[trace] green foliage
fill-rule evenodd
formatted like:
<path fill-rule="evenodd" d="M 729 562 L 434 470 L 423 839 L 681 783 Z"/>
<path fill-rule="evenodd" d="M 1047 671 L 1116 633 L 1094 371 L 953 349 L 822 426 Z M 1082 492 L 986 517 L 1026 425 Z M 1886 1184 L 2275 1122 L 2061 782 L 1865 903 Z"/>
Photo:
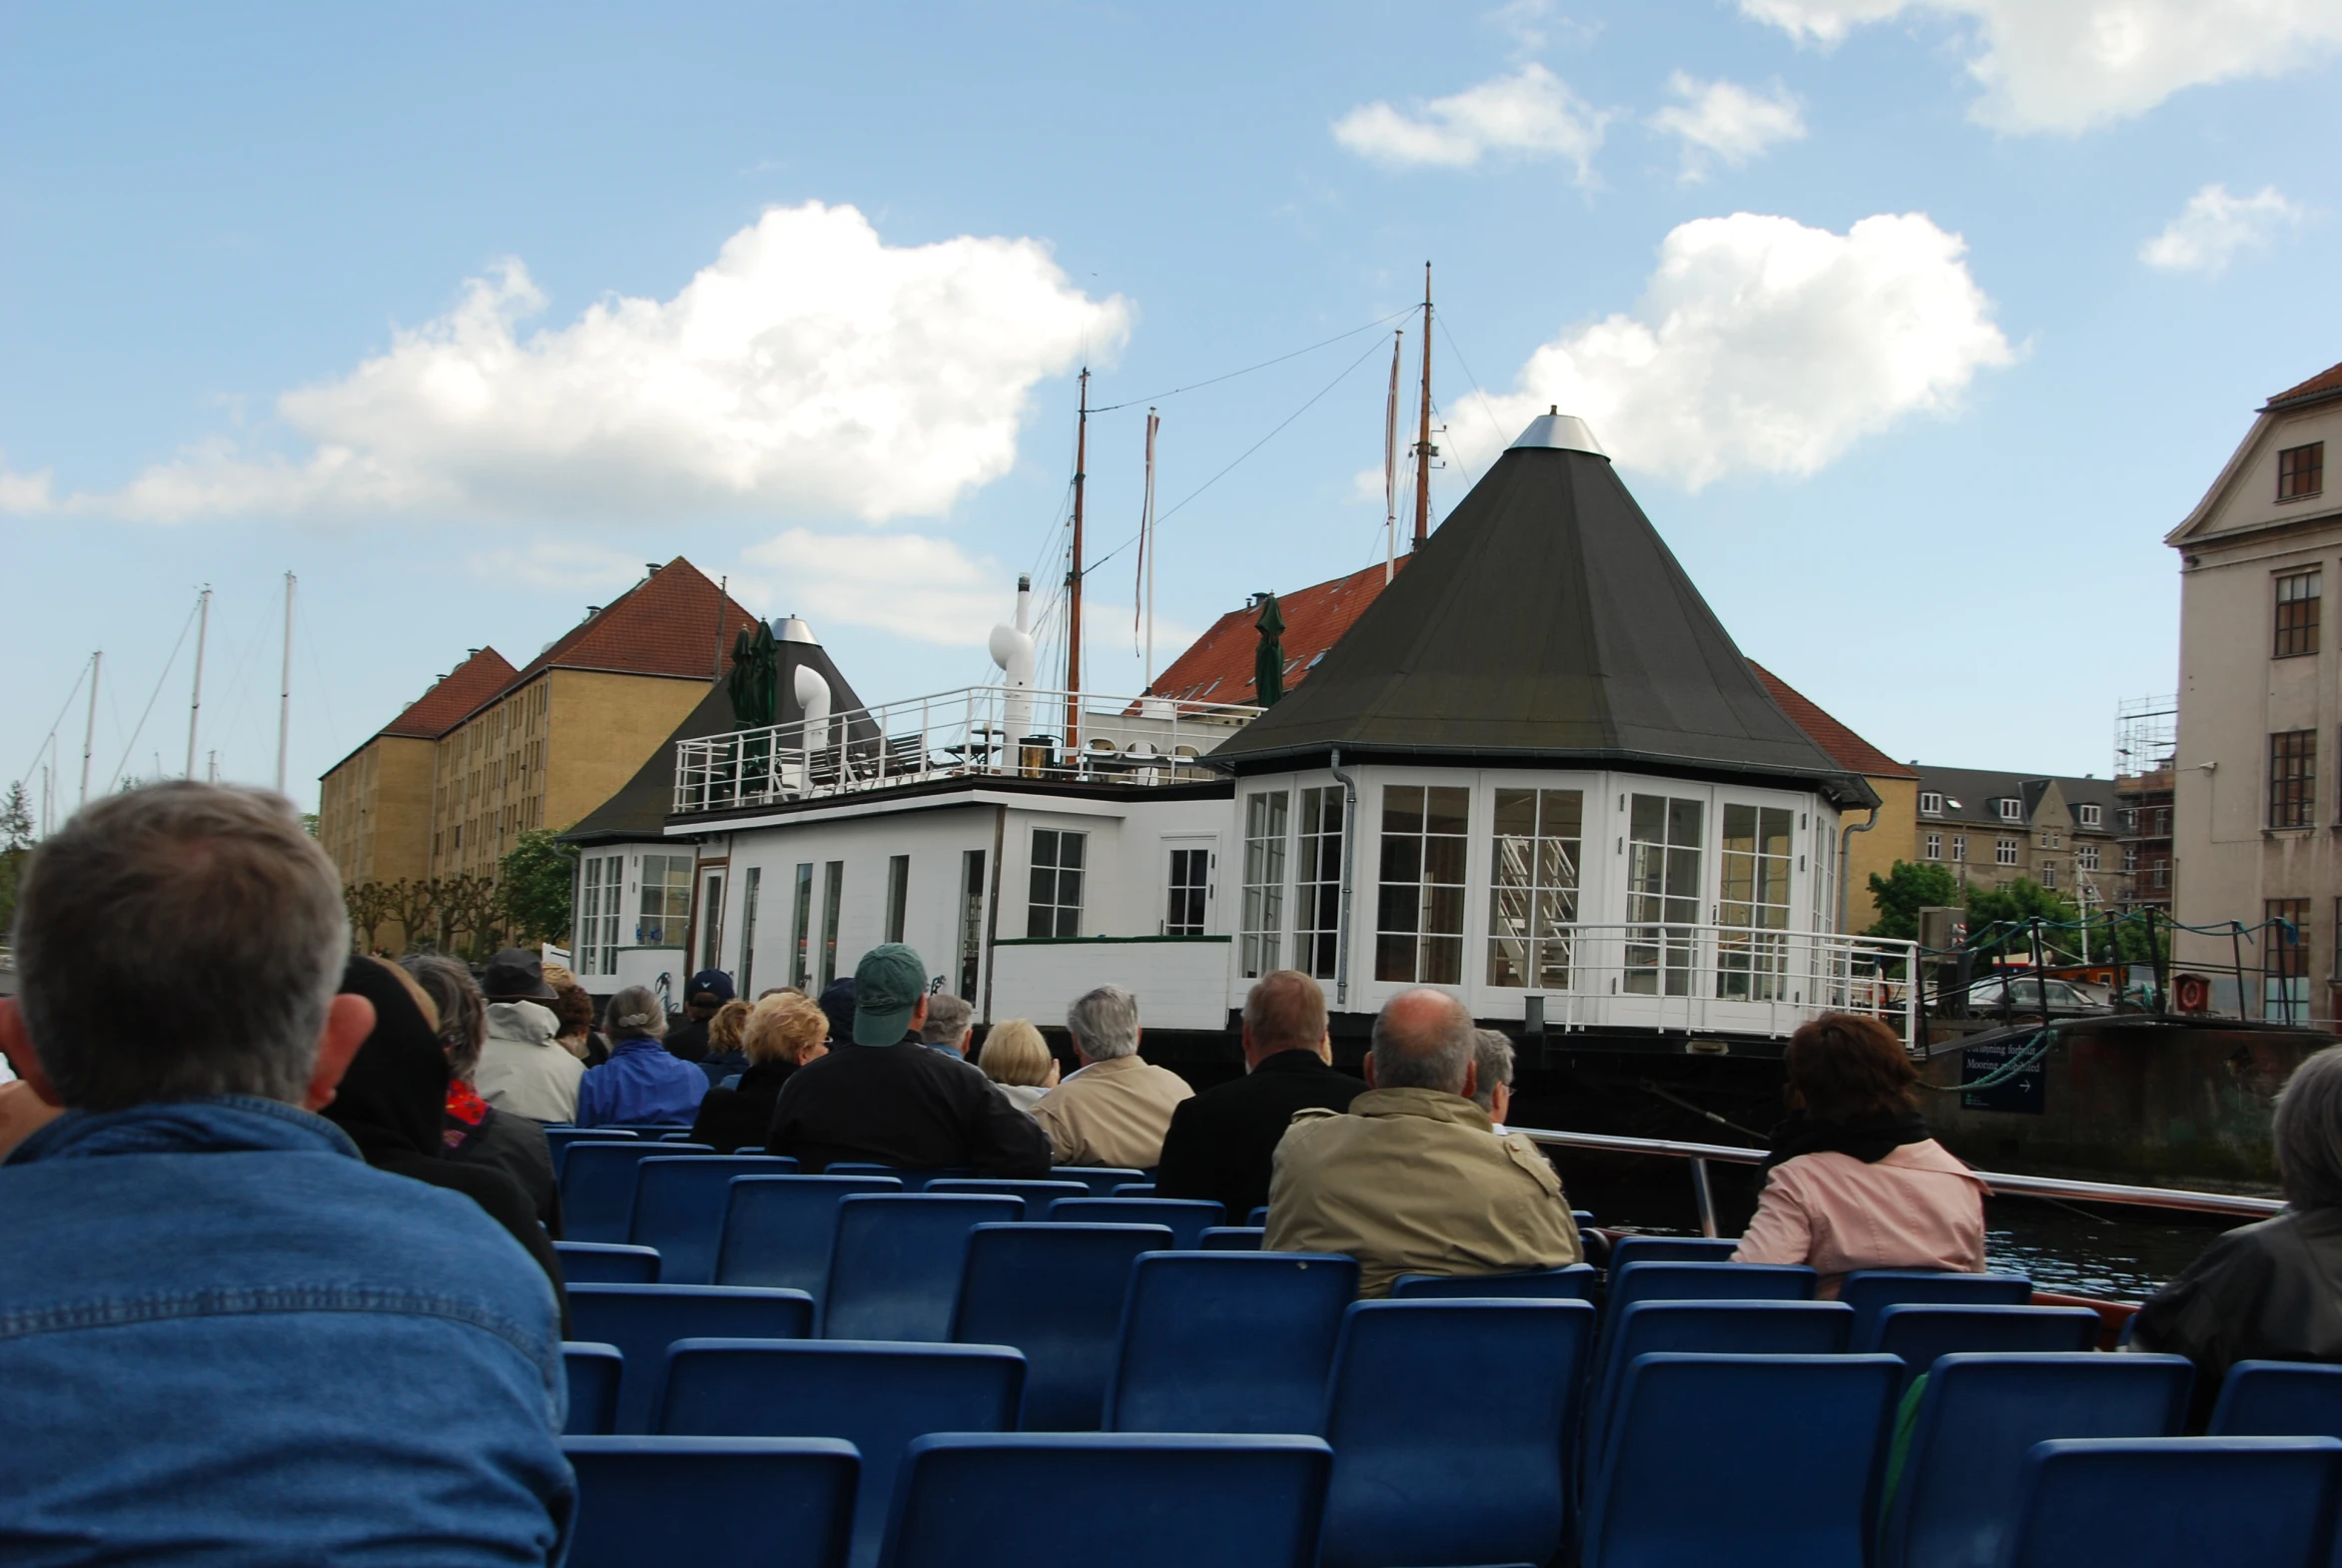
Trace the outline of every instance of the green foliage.
<path fill-rule="evenodd" d="M 2044 922 L 2075 922 L 2079 918 L 2077 909 L 2069 900 L 2027 878 L 2017 878 L 2004 888 L 1972 887 L 1967 898 L 1968 929 L 1972 937 L 1987 925 L 1998 922 L 2026 922 L 2037 917 Z"/>
<path fill-rule="evenodd" d="M 1881 917 L 1865 935 L 1913 941 L 1918 938 L 1918 912 L 1921 908 L 1957 906 L 1961 900 L 1958 885 L 1949 868 L 1937 863 L 1915 863 L 1896 861 L 1885 878 L 1873 873 L 1868 886 Z"/>
<path fill-rule="evenodd" d="M 514 848 L 499 861 L 498 911 L 512 940 L 525 943 L 565 942 L 570 928 L 575 852 L 546 829 L 523 831 Z"/>
<path fill-rule="evenodd" d="M 23 785 L 19 782 L 11 784 L 4 799 L 0 801 L 0 936 L 12 925 L 15 903 L 24 865 L 34 840 L 34 822 Z"/>

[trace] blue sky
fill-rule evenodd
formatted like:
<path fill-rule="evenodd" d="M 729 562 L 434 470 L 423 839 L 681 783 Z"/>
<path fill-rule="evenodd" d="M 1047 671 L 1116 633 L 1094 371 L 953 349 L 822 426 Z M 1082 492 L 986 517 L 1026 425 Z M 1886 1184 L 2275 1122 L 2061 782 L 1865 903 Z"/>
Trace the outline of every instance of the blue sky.
<path fill-rule="evenodd" d="M 1436 395 L 1454 463 L 1433 478 L 1436 516 L 1531 410 L 1574 403 L 1743 648 L 1899 758 L 2054 772 L 2106 772 L 2115 701 L 2173 685 L 2177 583 L 2161 534 L 2193 505 L 2265 396 L 2342 359 L 2332 253 L 2342 181 L 2324 144 L 2342 16 L 2337 0 L 1735 0 L 1630 6 L 441 7 L 0 8 L 0 512 L 18 582 L 0 710 L 0 779 L 23 774 L 60 712 L 61 805 L 79 781 L 81 664 L 105 648 L 94 774 L 184 763 L 189 650 L 167 665 L 200 583 L 216 588 L 202 744 L 233 778 L 274 772 L 281 574 L 298 572 L 294 793 L 478 644 L 520 661 L 657 561 L 683 553 L 766 613 L 804 613 L 872 701 L 980 681 L 1018 570 L 1058 577 L 1077 366 L 1094 366 L 1093 402 L 1142 397 L 1350 334 L 1269 369 L 1163 400 L 1159 491 L 1165 511 L 1309 405 L 1161 527 L 1158 658 L 1255 588 L 1291 589 L 1379 557 L 1387 326 L 1437 266 Z M 1129 538 L 1139 511 L 1143 405 L 1092 422 L 1092 558 Z M 1129 552 L 1091 577 L 1093 685 L 1135 690 Z"/>

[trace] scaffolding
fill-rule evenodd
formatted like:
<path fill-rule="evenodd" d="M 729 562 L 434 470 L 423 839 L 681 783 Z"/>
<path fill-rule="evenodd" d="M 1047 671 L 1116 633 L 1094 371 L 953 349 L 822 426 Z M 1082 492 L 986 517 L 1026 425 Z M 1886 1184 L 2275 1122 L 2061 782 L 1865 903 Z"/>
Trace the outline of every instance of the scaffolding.
<path fill-rule="evenodd" d="M 2118 780 L 2168 772 L 2172 767 L 2176 741 L 2176 696 L 2171 695 L 2122 699 L 2118 701 L 2114 741 L 2113 776 Z"/>

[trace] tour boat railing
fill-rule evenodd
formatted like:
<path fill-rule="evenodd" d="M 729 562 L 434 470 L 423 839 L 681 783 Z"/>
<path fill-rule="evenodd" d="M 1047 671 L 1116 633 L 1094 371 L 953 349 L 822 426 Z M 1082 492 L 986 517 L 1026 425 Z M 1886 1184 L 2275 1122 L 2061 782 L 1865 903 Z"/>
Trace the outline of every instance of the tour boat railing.
<path fill-rule="evenodd" d="M 677 742 L 673 810 L 679 814 L 733 809 L 897 787 L 944 778 L 1021 778 L 1144 786 L 1195 782 L 1215 777 L 1201 759 L 1261 710 L 1254 706 L 986 686 L 965 688 L 809 719 Z"/>
<path fill-rule="evenodd" d="M 1974 1173 L 1994 1193 L 2225 1214 L 2255 1219 L 2267 1217 L 2285 1209 L 2281 1200 L 2245 1195 L 1979 1171 Z M 1738 1147 L 1508 1126 L 1506 1132 L 1521 1134 L 1540 1146 L 1607 1153 L 1678 1158 L 1688 1161 L 1694 1197 L 1703 1236 L 1715 1237 L 1719 1232 L 1709 1171 L 1710 1164 L 1755 1166 L 1767 1159 L 1767 1151 Z"/>

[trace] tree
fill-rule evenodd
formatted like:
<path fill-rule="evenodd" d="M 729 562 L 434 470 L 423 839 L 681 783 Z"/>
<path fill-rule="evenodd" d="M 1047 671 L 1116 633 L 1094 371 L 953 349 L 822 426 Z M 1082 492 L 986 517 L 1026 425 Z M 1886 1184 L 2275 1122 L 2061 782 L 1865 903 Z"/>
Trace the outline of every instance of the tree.
<path fill-rule="evenodd" d="M 422 947 L 435 931 L 437 912 L 437 884 L 426 879 L 400 879 L 385 888 L 387 918 L 394 920 L 400 925 L 405 946 L 410 950 Z"/>
<path fill-rule="evenodd" d="M 461 873 L 455 877 L 434 882 L 442 948 L 467 958 L 485 960 L 496 948 L 498 905 L 496 884 L 490 879 Z M 460 932 L 466 940 L 458 944 L 453 938 Z"/>
<path fill-rule="evenodd" d="M 1885 878 L 1873 873 L 1868 886 L 1882 918 L 1864 934 L 1902 940 L 1918 939 L 1918 910 L 1928 907 L 1952 907 L 1960 904 L 1959 887 L 1950 870 L 1941 864 L 1898 861 Z"/>
<path fill-rule="evenodd" d="M 2030 924 L 2036 918 L 2046 926 L 2073 925 L 2079 921 L 2078 909 L 2061 895 L 2021 876 L 2003 887 L 1970 889 L 1967 904 L 1968 931 L 1971 943 L 1985 936 L 1988 927 L 1999 926 L 1986 945 L 1989 950 L 2030 957 Z M 2080 948 L 2078 930 L 2043 930 L 2042 943 L 2044 958 L 2078 957 Z"/>
<path fill-rule="evenodd" d="M 351 922 L 354 947 L 358 952 L 370 952 L 374 949 L 378 929 L 390 914 L 389 889 L 379 882 L 369 881 L 355 884 L 346 884 L 344 890 L 345 903 Z"/>
<path fill-rule="evenodd" d="M 0 934 L 13 923 L 14 907 L 24 864 L 34 840 L 34 823 L 23 784 L 13 782 L 0 806 Z"/>
<path fill-rule="evenodd" d="M 575 851 L 546 829 L 522 831 L 514 848 L 499 861 L 498 901 L 506 932 L 516 941 L 564 943 L 570 931 Z"/>

